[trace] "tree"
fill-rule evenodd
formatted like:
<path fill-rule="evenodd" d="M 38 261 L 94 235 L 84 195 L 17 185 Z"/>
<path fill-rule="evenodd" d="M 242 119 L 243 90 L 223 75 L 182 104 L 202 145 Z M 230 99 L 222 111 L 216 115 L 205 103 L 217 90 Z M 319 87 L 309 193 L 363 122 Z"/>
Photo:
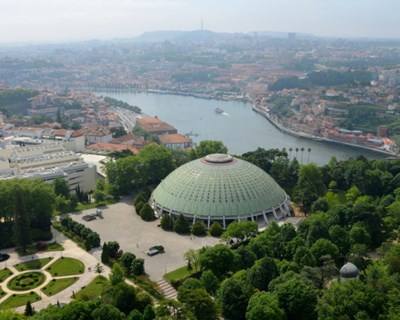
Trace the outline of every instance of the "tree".
<path fill-rule="evenodd" d="M 142 275 L 145 273 L 144 266 L 144 260 L 140 258 L 139 259 L 135 259 L 132 264 L 131 268 L 131 272 L 135 275 L 137 276 Z"/>
<path fill-rule="evenodd" d="M 144 310 L 143 316 L 143 320 L 151 320 L 155 319 L 155 313 L 152 306 L 151 305 L 147 305 Z"/>
<path fill-rule="evenodd" d="M 314 257 L 321 263 L 321 258 L 328 255 L 334 259 L 338 258 L 339 251 L 338 247 L 330 241 L 326 239 L 319 239 L 311 246 L 310 250 Z"/>
<path fill-rule="evenodd" d="M 279 303 L 277 297 L 270 293 L 263 292 L 259 292 L 254 294 L 250 299 L 248 305 L 246 313 L 246 320 L 258 320 L 262 319 L 275 320 L 285 320 L 285 314 L 283 310 L 279 307 Z"/>
<path fill-rule="evenodd" d="M 160 224 L 162 229 L 166 231 L 173 231 L 174 226 L 174 222 L 172 216 L 168 214 L 163 214 L 161 218 Z"/>
<path fill-rule="evenodd" d="M 195 288 L 197 289 L 188 290 L 184 295 L 180 297 L 180 301 L 189 309 L 198 320 L 215 320 L 217 316 L 216 313 L 216 307 L 214 302 L 210 296 L 204 288 Z"/>
<path fill-rule="evenodd" d="M 190 233 L 190 226 L 182 214 L 180 214 L 174 223 L 174 231 L 179 234 L 186 234 Z"/>
<path fill-rule="evenodd" d="M 26 304 L 25 308 L 24 315 L 29 317 L 34 315 L 35 312 L 32 306 L 30 301 L 29 300 Z"/>
<path fill-rule="evenodd" d="M 238 269 L 247 269 L 251 267 L 257 259 L 257 257 L 247 246 L 241 245 L 236 251 L 236 260 L 235 264 L 236 264 Z"/>
<path fill-rule="evenodd" d="M 396 244 L 393 244 L 385 254 L 384 259 L 384 260 L 388 266 L 388 269 L 391 274 L 400 273 L 400 245 Z"/>
<path fill-rule="evenodd" d="M 20 186 L 16 184 L 14 191 L 15 202 L 14 209 L 14 231 L 15 241 L 17 246 L 21 251 L 25 253 L 27 247 L 31 242 L 31 236 L 30 219 L 29 214 L 26 207 L 26 202 L 25 200 L 26 196 L 24 192 Z"/>
<path fill-rule="evenodd" d="M 178 300 L 182 302 L 184 302 L 185 298 L 186 298 L 188 293 L 196 289 L 200 289 L 203 288 L 203 284 L 202 283 L 199 279 L 193 278 L 189 278 L 185 280 L 179 288 L 178 291 Z"/>
<path fill-rule="evenodd" d="M 98 307 L 92 312 L 92 319 L 95 320 L 124 320 L 126 316 L 115 307 L 111 305 L 107 304 L 103 304 Z"/>
<path fill-rule="evenodd" d="M 196 236 L 205 236 L 207 233 L 207 229 L 203 221 L 199 220 L 192 225 L 192 234 Z"/>
<path fill-rule="evenodd" d="M 257 289 L 264 291 L 267 290 L 269 284 L 274 278 L 278 276 L 278 269 L 276 264 L 272 258 L 265 257 L 260 260 L 258 260 L 254 266 L 249 269 L 248 274 L 248 280 L 251 285 Z"/>
<path fill-rule="evenodd" d="M 363 223 L 361 222 L 357 222 L 352 226 L 350 231 L 349 233 L 350 241 L 352 245 L 357 244 L 363 244 L 367 246 L 367 247 L 370 245 L 371 241 L 371 237 L 367 229 Z"/>
<path fill-rule="evenodd" d="M 234 258 L 234 254 L 232 250 L 226 246 L 221 244 L 217 244 L 217 245 L 213 247 L 209 247 L 200 253 L 200 264 L 203 270 L 211 270 L 218 277 L 223 275 L 232 270 L 233 266 Z"/>
<path fill-rule="evenodd" d="M 295 201 L 301 203 L 305 211 L 309 212 L 314 201 L 316 201 L 319 197 L 323 195 L 326 189 L 323 181 L 323 177 L 319 168 L 314 164 L 303 165 L 300 169 L 299 178 L 297 185 L 295 189 L 294 197 Z"/>
<path fill-rule="evenodd" d="M 318 315 L 319 319 L 341 319 L 345 314 L 347 319 L 377 319 L 382 315 L 384 304 L 380 302 L 379 296 L 371 289 L 362 282 L 358 280 L 351 280 L 353 281 L 338 282 L 334 282 L 328 289 L 324 291 L 317 306 Z"/>
<path fill-rule="evenodd" d="M 109 241 L 107 244 L 108 253 L 110 257 L 110 258 L 114 259 L 118 259 L 119 258 L 121 253 L 120 248 L 120 246 L 118 242 L 116 241 Z"/>
<path fill-rule="evenodd" d="M 57 196 L 62 196 L 67 199 L 69 199 L 70 196 L 70 192 L 68 184 L 65 179 L 61 178 L 56 178 L 53 183 L 54 187 L 54 191 Z"/>
<path fill-rule="evenodd" d="M 200 252 L 193 249 L 189 249 L 184 255 L 185 258 L 187 262 L 188 269 L 192 270 L 192 271 L 196 272 L 200 271 L 201 266 L 200 263 Z"/>
<path fill-rule="evenodd" d="M 252 293 L 240 280 L 234 277 L 232 277 L 222 282 L 220 292 L 220 299 L 222 306 L 222 312 L 225 319 L 230 320 L 244 320 L 249 299 Z"/>
<path fill-rule="evenodd" d="M 161 301 L 157 307 L 156 312 L 156 314 L 157 320 L 196 320 L 196 319 L 190 310 L 187 309 L 185 305 L 178 301 L 172 300 L 167 300 L 165 301 Z"/>
<path fill-rule="evenodd" d="M 230 223 L 226 230 L 223 234 L 223 239 L 237 238 L 241 240 L 243 240 L 248 237 L 253 236 L 257 234 L 258 226 L 256 222 L 248 221 L 244 221 L 236 222 L 237 221 Z"/>
<path fill-rule="evenodd" d="M 141 207 L 140 214 L 141 218 L 145 221 L 154 221 L 156 218 L 154 214 L 154 212 L 150 205 L 147 203 L 145 203 L 142 208 Z"/>
<path fill-rule="evenodd" d="M 295 254 L 294 256 L 294 260 L 298 265 L 303 266 L 309 266 L 311 267 L 317 265 L 317 262 L 314 256 L 308 248 L 304 246 L 302 246 L 297 249 Z"/>
<path fill-rule="evenodd" d="M 285 311 L 288 320 L 307 320 L 316 319 L 315 307 L 317 303 L 317 292 L 313 286 L 313 284 L 301 276 L 291 271 L 290 271 L 271 281 L 269 288 L 270 292 L 274 294 L 278 297 L 280 307 Z"/>
<path fill-rule="evenodd" d="M 207 292 L 214 295 L 218 287 L 219 282 L 218 279 L 211 270 L 207 270 L 202 273 L 200 280 L 201 281 L 203 286 L 207 291 Z"/>
<path fill-rule="evenodd" d="M 110 275 L 110 280 L 111 284 L 115 286 L 116 285 L 123 282 L 124 280 L 124 273 L 121 267 L 118 263 L 114 263 L 113 268 L 112 266 L 112 271 Z"/>
<path fill-rule="evenodd" d="M 143 320 L 143 316 L 141 312 L 135 309 L 128 315 L 127 320 Z"/>
<path fill-rule="evenodd" d="M 228 150 L 224 144 L 220 141 L 205 140 L 200 142 L 198 146 L 192 150 L 192 157 L 193 159 L 200 158 L 206 156 L 210 154 L 220 153 L 221 154 L 225 154 L 229 151 Z"/>
<path fill-rule="evenodd" d="M 331 240 L 339 249 L 341 255 L 346 255 L 348 252 L 350 248 L 350 242 L 348 232 L 342 227 L 338 225 L 334 225 L 329 228 L 329 235 Z"/>
<path fill-rule="evenodd" d="M 129 252 L 124 252 L 120 259 L 120 262 L 125 269 L 128 270 L 129 270 L 132 265 L 133 261 L 137 258 L 136 257 L 133 253 Z"/>
<path fill-rule="evenodd" d="M 104 304 L 110 304 L 119 309 L 122 313 L 128 314 L 134 309 L 136 309 L 137 300 L 136 299 L 136 289 L 133 287 L 123 282 L 117 284 L 106 288 L 103 292 L 101 297 Z"/>
<path fill-rule="evenodd" d="M 209 231 L 211 236 L 216 237 L 220 237 L 222 235 L 223 231 L 223 229 L 220 223 L 216 222 L 213 222 L 211 226 Z"/>

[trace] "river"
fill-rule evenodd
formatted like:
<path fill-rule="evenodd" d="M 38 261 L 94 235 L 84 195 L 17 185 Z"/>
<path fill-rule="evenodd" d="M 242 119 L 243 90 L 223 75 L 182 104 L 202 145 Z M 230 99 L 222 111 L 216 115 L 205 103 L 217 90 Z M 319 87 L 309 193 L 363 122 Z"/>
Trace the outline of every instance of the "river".
<path fill-rule="evenodd" d="M 98 95 L 109 96 L 124 101 L 130 104 L 139 106 L 145 114 L 156 116 L 174 126 L 183 134 L 192 133 L 197 135 L 192 137 L 194 143 L 203 140 L 221 140 L 228 148 L 231 154 L 240 154 L 261 147 L 268 149 L 273 148 L 292 148 L 291 157 L 296 157 L 295 148 L 304 148 L 304 152 L 299 151 L 296 158 L 302 163 L 313 162 L 320 164 L 325 164 L 334 156 L 338 159 L 346 159 L 363 155 L 369 158 L 384 158 L 384 156 L 376 153 L 340 145 L 319 142 L 291 136 L 281 132 L 261 116 L 254 112 L 249 104 L 233 101 L 220 101 L 195 98 L 185 96 L 127 92 L 99 92 Z M 219 115 L 214 112 L 216 107 L 223 109 L 224 113 Z M 311 151 L 307 152 L 310 147 Z"/>

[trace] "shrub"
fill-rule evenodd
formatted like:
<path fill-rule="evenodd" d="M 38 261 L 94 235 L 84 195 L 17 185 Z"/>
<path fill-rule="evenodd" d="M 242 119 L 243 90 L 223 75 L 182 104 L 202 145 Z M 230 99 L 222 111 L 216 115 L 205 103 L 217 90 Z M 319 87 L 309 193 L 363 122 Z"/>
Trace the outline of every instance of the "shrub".
<path fill-rule="evenodd" d="M 216 237 L 220 237 L 224 231 L 221 225 L 217 222 L 213 222 L 211 226 L 209 231 L 210 231 L 211 236 Z"/>
<path fill-rule="evenodd" d="M 140 212 L 140 214 L 141 218 L 145 221 L 154 221 L 156 218 L 154 214 L 154 212 L 150 205 L 146 203 L 142 208 Z"/>
<path fill-rule="evenodd" d="M 161 218 L 161 220 L 160 224 L 162 229 L 166 231 L 173 231 L 174 226 L 174 222 L 172 216 L 168 214 L 163 214 Z"/>
<path fill-rule="evenodd" d="M 145 204 L 145 202 L 139 201 L 139 202 L 135 204 L 135 205 L 136 212 L 139 216 L 142 209 Z"/>
<path fill-rule="evenodd" d="M 175 220 L 174 227 L 174 231 L 179 234 L 189 234 L 190 232 L 190 226 L 182 214 Z"/>
<path fill-rule="evenodd" d="M 133 253 L 129 252 L 126 252 L 121 256 L 120 261 L 122 265 L 123 266 L 127 269 L 129 270 L 133 262 L 136 258 L 136 257 Z"/>
<path fill-rule="evenodd" d="M 192 233 L 197 236 L 205 236 L 207 233 L 207 229 L 203 221 L 197 220 L 192 226 Z"/>
<path fill-rule="evenodd" d="M 131 272 L 135 275 L 137 276 L 142 275 L 145 273 L 144 266 L 144 260 L 142 259 L 135 259 L 132 264 L 131 268 Z"/>

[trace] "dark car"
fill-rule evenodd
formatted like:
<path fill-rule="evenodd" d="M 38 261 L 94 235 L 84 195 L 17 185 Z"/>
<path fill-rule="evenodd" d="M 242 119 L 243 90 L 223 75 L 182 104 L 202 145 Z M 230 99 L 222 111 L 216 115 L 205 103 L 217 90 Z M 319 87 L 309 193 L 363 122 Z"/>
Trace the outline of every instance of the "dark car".
<path fill-rule="evenodd" d="M 7 260 L 11 257 L 7 254 L 4 254 L 0 253 L 0 262 L 2 262 Z"/>
<path fill-rule="evenodd" d="M 148 251 L 145 253 L 149 256 L 154 256 L 161 253 L 164 253 L 165 251 L 164 247 L 160 245 L 158 245 L 150 247 Z"/>
<path fill-rule="evenodd" d="M 88 222 L 91 221 L 96 220 L 96 216 L 92 214 L 88 215 L 86 215 L 82 217 L 83 220 Z"/>

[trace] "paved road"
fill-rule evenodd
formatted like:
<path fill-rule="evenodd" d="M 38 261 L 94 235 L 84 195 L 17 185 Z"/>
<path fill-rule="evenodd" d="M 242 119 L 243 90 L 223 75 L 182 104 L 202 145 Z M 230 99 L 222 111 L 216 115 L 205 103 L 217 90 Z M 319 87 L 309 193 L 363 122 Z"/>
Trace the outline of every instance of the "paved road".
<path fill-rule="evenodd" d="M 72 218 L 99 233 L 102 241 L 118 241 L 124 251 L 130 251 L 138 257 L 145 259 L 145 270 L 153 281 L 159 281 L 166 272 L 174 270 L 186 264 L 184 253 L 191 249 L 199 249 L 202 247 L 215 245 L 220 240 L 210 237 L 180 236 L 173 232 L 167 232 L 158 227 L 159 221 L 149 222 L 145 222 L 137 215 L 133 206 L 127 202 L 121 202 L 109 206 L 103 210 L 103 218 L 88 222 L 82 221 L 82 216 L 86 213 L 93 213 L 94 209 L 88 210 L 82 214 L 71 215 Z M 162 244 L 165 248 L 165 254 L 149 257 L 145 254 L 150 246 Z M 101 251 L 94 252 L 96 257 L 100 257 Z"/>

